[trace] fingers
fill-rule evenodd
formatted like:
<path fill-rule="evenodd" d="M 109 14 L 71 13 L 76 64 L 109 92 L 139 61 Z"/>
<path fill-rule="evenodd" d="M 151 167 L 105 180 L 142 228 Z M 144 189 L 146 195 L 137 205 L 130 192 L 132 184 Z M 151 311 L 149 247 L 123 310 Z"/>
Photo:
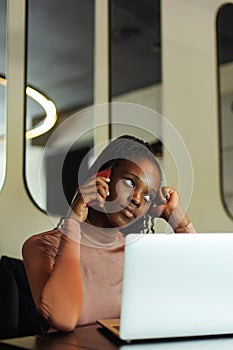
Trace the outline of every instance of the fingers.
<path fill-rule="evenodd" d="M 163 186 L 157 193 L 154 204 L 150 207 L 149 214 L 155 217 L 159 217 L 164 219 L 174 228 L 172 229 L 186 227 L 189 220 L 183 208 L 177 191 L 169 186 Z"/>
<path fill-rule="evenodd" d="M 110 178 L 101 177 L 93 175 L 88 181 L 78 188 L 84 202 L 89 206 L 98 205 L 101 207 L 103 207 L 105 201 L 107 196 L 109 195 L 109 188 L 108 184 L 110 180 L 108 179 Z"/>
<path fill-rule="evenodd" d="M 106 198 L 109 194 L 109 188 L 108 184 L 110 180 L 109 178 L 103 178 L 97 177 L 96 180 L 96 188 L 98 193 L 105 199 L 106 199 Z"/>
<path fill-rule="evenodd" d="M 171 197 L 175 190 L 172 188 L 168 186 L 162 186 L 164 187 L 160 188 L 156 195 L 154 206 L 155 207 L 159 205 L 166 204 L 171 198 Z"/>
<path fill-rule="evenodd" d="M 94 206 L 99 205 L 97 206 L 103 207 L 105 200 L 109 193 L 109 189 L 108 185 L 109 179 L 104 177 L 101 177 L 94 175 L 76 190 L 74 197 L 72 201 L 70 210 L 68 210 L 68 216 L 75 216 L 78 221 L 83 222 L 87 219 L 88 211 L 88 206 Z"/>
<path fill-rule="evenodd" d="M 177 203 L 178 197 L 178 193 L 173 188 L 168 186 L 164 186 L 159 189 L 156 195 L 154 202 L 151 206 L 151 207 L 148 213 L 154 217 L 160 217 L 165 219 L 169 218 L 173 210 Z"/>

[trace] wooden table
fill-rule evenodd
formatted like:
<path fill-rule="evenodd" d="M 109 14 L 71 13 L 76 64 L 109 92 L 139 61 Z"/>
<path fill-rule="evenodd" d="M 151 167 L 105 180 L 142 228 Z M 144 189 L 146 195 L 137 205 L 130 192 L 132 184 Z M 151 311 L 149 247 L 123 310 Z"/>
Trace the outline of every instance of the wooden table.
<path fill-rule="evenodd" d="M 34 350 L 115 350 L 190 350 L 233 350 L 233 336 L 221 336 L 196 338 L 176 339 L 141 341 L 133 342 L 128 344 L 118 339 L 107 331 L 103 330 L 99 325 L 91 325 L 91 326 L 79 327 L 74 331 L 69 333 L 54 333 L 43 335 L 30 336 L 19 338 L 14 338 L 6 340 L 0 340 L 0 349 L 9 350 L 23 349 Z"/>

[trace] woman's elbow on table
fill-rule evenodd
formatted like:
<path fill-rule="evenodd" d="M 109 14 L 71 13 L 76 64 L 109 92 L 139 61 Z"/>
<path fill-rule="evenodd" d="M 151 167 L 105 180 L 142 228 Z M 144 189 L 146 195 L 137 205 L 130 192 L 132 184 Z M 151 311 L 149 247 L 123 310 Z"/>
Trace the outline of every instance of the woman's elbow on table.
<path fill-rule="evenodd" d="M 47 308 L 46 307 L 43 303 L 41 303 L 38 310 L 42 316 L 50 326 L 58 331 L 65 332 L 69 332 L 74 330 L 77 326 L 78 321 L 77 316 L 78 315 L 72 315 L 68 313 L 64 310 L 56 310 L 56 312 L 48 312 Z"/>

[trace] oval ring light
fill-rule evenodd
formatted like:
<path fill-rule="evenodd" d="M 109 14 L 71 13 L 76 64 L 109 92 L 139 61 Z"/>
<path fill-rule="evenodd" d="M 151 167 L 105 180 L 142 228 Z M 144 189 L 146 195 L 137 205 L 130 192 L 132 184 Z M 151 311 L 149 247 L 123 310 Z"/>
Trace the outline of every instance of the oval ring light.
<path fill-rule="evenodd" d="M 57 113 L 56 108 L 54 103 L 42 94 L 40 93 L 36 90 L 28 86 L 26 89 L 26 95 L 28 96 L 37 102 L 44 110 L 46 114 L 44 119 L 43 121 L 39 123 L 39 125 L 27 131 L 26 132 L 26 137 L 27 139 L 31 139 L 39 136 L 45 133 L 51 129 L 55 124 L 57 120 Z M 7 85 L 7 81 L 4 77 L 0 77 L 0 84 L 5 86 Z"/>

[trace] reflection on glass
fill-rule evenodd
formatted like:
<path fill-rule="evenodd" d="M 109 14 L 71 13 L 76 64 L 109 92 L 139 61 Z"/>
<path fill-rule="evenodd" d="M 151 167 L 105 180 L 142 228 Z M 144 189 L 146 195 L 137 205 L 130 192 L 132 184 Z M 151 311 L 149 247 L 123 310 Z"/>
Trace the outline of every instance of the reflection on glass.
<path fill-rule="evenodd" d="M 233 169 L 233 93 L 233 4 L 228 3 L 221 7 L 217 16 L 217 50 L 218 64 L 219 86 L 219 115 L 220 137 L 220 154 L 221 176 L 221 187 L 223 203 L 229 215 L 233 218 L 233 181 L 232 177 Z"/>
<path fill-rule="evenodd" d="M 6 107 L 6 89 L 5 85 L 4 80 L 1 80 L 1 77 L 5 78 L 6 68 L 6 27 L 7 5 L 7 0 L 0 0 L 0 57 L 0 190 L 2 189 L 5 177 L 6 165 Z"/>
<path fill-rule="evenodd" d="M 110 0 L 110 21 L 111 25 L 110 40 L 110 63 L 111 79 L 110 83 L 111 89 L 110 93 L 111 101 L 133 103 L 148 107 L 160 113 L 161 113 L 161 45 L 160 22 L 160 0 L 149 0 L 145 2 L 144 0 L 130 0 L 124 1 Z M 152 129 L 152 135 L 138 128 L 134 127 L 134 117 L 132 114 L 130 125 L 112 125 L 111 132 L 113 137 L 128 133 L 148 141 L 154 146 L 155 152 L 161 156 L 161 145 L 160 141 L 154 138 Z M 161 128 L 161 125 L 154 124 L 154 128 Z"/>
<path fill-rule="evenodd" d="M 59 206 L 55 185 L 57 160 L 64 151 L 66 145 L 70 143 L 68 132 L 61 132 L 56 140 L 56 149 L 52 148 L 49 156 L 45 161 L 43 152 L 48 141 L 56 128 L 82 108 L 93 103 L 93 47 L 94 25 L 94 0 L 69 0 L 59 3 L 55 0 L 28 0 L 28 7 L 27 78 L 27 84 L 37 92 L 43 95 L 49 100 L 47 104 L 51 117 L 46 119 L 45 107 L 36 99 L 27 96 L 26 105 L 26 128 L 28 137 L 28 131 L 37 129 L 41 135 L 26 138 L 26 183 L 31 196 L 40 208 L 59 215 L 64 214 L 66 209 L 63 202 Z M 75 186 L 68 174 L 64 179 L 63 190 L 67 192 L 69 201 Z M 41 133 L 41 127 L 48 122 L 55 124 L 50 131 Z M 72 160 L 78 164 L 79 159 Z M 78 147 L 84 147 L 81 142 Z M 70 189 L 66 189 L 68 182 Z M 93 135 L 89 135 L 90 141 Z M 66 157 L 72 158 L 70 154 Z M 46 151 L 50 152 L 47 146 Z"/>
<path fill-rule="evenodd" d="M 110 100 L 113 102 L 121 102 L 120 107 L 121 113 L 116 106 L 110 110 L 111 129 L 111 137 L 114 138 L 124 134 L 132 135 L 150 143 L 155 154 L 163 167 L 163 147 L 160 138 L 154 135 L 161 135 L 162 131 L 161 118 L 152 118 L 150 122 L 150 127 L 149 131 L 143 128 L 149 124 L 139 124 L 143 120 L 146 114 L 146 110 L 139 115 L 137 112 L 142 110 L 140 106 L 145 106 L 155 111 L 154 115 L 158 113 L 162 113 L 161 106 L 162 79 L 161 76 L 161 41 L 160 0 L 128 0 L 126 1 L 110 0 Z M 167 229 L 159 219 L 156 228 L 157 231 L 163 231 Z M 136 104 L 135 108 L 130 108 L 130 104 Z M 118 123 L 122 117 L 125 122 Z"/>

